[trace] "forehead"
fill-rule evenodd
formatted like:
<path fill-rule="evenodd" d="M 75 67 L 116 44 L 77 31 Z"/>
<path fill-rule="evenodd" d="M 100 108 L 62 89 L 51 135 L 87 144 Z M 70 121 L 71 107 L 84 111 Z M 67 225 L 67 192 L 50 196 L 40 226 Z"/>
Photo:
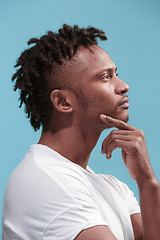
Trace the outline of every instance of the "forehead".
<path fill-rule="evenodd" d="M 73 65 L 78 72 L 80 71 L 86 74 L 93 75 L 97 74 L 99 72 L 103 71 L 103 69 L 115 69 L 116 67 L 114 63 L 106 52 L 101 48 L 96 45 L 92 45 L 89 49 L 85 48 L 82 48 L 78 50 L 76 55 L 73 58 Z"/>
<path fill-rule="evenodd" d="M 60 83 L 64 82 L 65 86 L 69 84 L 69 86 L 76 87 L 82 84 L 87 84 L 90 79 L 94 79 L 97 75 L 107 69 L 115 69 L 116 67 L 115 65 L 107 53 L 103 49 L 96 45 L 93 45 L 88 48 L 80 47 L 70 61 L 66 61 L 62 66 L 58 66 L 58 65 L 52 69 L 52 73 L 54 77 L 54 80 L 57 79 L 58 87 Z"/>

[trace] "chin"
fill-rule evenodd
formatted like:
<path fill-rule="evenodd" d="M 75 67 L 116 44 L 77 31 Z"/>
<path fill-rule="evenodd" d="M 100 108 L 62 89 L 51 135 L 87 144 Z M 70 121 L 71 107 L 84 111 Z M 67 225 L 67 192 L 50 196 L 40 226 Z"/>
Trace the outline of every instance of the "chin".
<path fill-rule="evenodd" d="M 114 111 L 114 113 L 103 113 L 114 118 L 117 119 L 121 120 L 127 123 L 129 119 L 129 116 L 128 111 L 124 111 L 120 113 L 116 113 L 116 115 Z M 97 124 L 96 127 L 100 127 L 98 128 L 102 131 L 106 129 L 112 128 L 111 126 L 106 124 L 102 124 L 102 121 L 99 119 Z"/>
<path fill-rule="evenodd" d="M 122 116 L 121 120 L 127 123 L 129 119 L 129 114 L 128 113 L 124 116 Z"/>
<path fill-rule="evenodd" d="M 123 121 L 127 123 L 129 119 L 129 116 L 128 111 L 126 111 L 120 114 L 116 114 L 115 116 L 110 116 L 112 117 Z"/>

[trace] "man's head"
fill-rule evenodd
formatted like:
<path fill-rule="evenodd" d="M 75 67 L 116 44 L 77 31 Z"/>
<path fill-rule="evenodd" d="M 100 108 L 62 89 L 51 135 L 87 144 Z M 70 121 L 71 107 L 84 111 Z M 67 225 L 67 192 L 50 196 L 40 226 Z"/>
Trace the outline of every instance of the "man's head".
<path fill-rule="evenodd" d="M 78 105 L 75 98 L 68 93 L 68 101 L 70 108 L 69 108 L 79 120 L 78 126 L 81 127 L 81 123 L 86 126 L 99 130 L 102 130 L 107 127 L 100 119 L 100 115 L 102 113 L 127 122 L 128 120 L 128 98 L 126 94 L 129 90 L 129 86 L 118 78 L 117 70 L 116 66 L 107 53 L 101 48 L 95 44 L 87 48 L 79 48 L 75 54 L 72 59 L 72 64 L 68 67 L 66 65 L 65 73 L 68 80 L 71 75 L 71 79 L 74 79 L 74 85 L 77 90 L 81 92 L 81 98 Z"/>
<path fill-rule="evenodd" d="M 75 75 L 77 71 L 76 64 L 78 65 L 82 63 L 72 61 L 78 49 L 83 48 L 89 49 L 90 46 L 97 45 L 96 37 L 106 41 L 107 37 L 104 34 L 104 32 L 92 27 L 84 29 L 79 28 L 77 25 L 73 27 L 64 24 L 63 28 L 59 29 L 58 33 L 50 32 L 39 39 L 33 38 L 29 40 L 28 45 L 33 44 L 35 45 L 24 51 L 18 60 L 15 66 L 19 68 L 12 78 L 13 82 L 16 80 L 14 90 L 20 89 L 20 107 L 25 103 L 25 111 L 30 119 L 31 124 L 35 130 L 39 129 L 42 124 L 44 128 L 46 127 L 56 106 L 54 99 L 62 93 L 64 89 L 72 90 L 79 101 L 83 102 L 82 90 L 76 88 L 74 83 L 75 79 Z M 70 76 L 67 76 L 67 71 L 74 62 L 75 69 Z M 84 102 L 83 106 L 88 103 Z M 61 104 L 69 104 L 63 102 Z M 62 91 L 58 92 L 58 89 Z"/>
<path fill-rule="evenodd" d="M 20 67 L 11 79 L 16 80 L 15 89 L 20 89 L 20 98 L 21 102 L 20 106 L 25 102 L 26 111 L 32 125 L 36 131 L 41 125 L 45 128 L 54 122 L 54 119 L 58 116 L 59 125 L 61 118 L 63 126 L 65 120 L 71 122 L 74 112 L 74 124 L 81 127 L 81 123 L 86 125 L 92 127 L 102 130 L 106 127 L 99 117 L 101 113 L 127 121 L 128 119 L 128 106 L 120 104 L 124 101 L 127 101 L 126 93 L 129 89 L 128 85 L 120 80 L 117 76 L 116 71 L 116 66 L 105 51 L 98 46 L 96 38 L 98 37 L 103 40 L 107 39 L 103 31 L 90 27 L 86 29 L 81 29 L 77 26 L 71 27 L 63 24 L 63 28 L 59 30 L 59 33 L 48 32 L 48 34 L 43 36 L 39 39 L 31 39 L 27 44 L 35 43 L 35 45 L 22 53 L 16 65 Z"/>

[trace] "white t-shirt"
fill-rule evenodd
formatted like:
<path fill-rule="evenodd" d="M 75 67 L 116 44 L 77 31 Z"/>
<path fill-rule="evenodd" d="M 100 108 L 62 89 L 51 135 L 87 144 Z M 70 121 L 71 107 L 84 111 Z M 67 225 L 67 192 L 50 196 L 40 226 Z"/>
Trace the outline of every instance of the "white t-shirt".
<path fill-rule="evenodd" d="M 3 240 L 73 240 L 83 230 L 96 225 L 104 225 L 108 226 L 118 240 L 130 240 L 134 239 L 130 216 L 141 211 L 132 191 L 123 183 L 118 180 L 114 177 L 109 175 L 95 174 L 88 166 L 88 171 L 76 164 L 65 158 L 50 148 L 46 146 L 38 144 L 33 144 L 23 160 L 13 172 L 9 179 L 4 198 L 3 217 Z"/>

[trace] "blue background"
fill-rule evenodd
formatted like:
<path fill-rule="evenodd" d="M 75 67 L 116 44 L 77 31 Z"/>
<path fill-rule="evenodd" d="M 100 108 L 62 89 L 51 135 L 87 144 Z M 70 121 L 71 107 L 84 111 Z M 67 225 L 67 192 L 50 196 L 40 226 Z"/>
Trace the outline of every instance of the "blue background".
<path fill-rule="evenodd" d="M 73 0 L 44 0 L 34 0 L 30 1 L 18 0 L 11 1 L 7 0 L 1 0 L 0 5 L 0 74 L 1 78 L 0 107 L 1 114 L 0 121 L 1 130 L 0 147 L 0 210 L 2 213 L 2 205 L 5 188 L 9 177 L 14 168 L 18 165 L 29 148 L 31 144 L 36 143 L 40 136 L 41 131 L 35 133 L 31 127 L 28 120 L 25 116 L 23 109 L 19 109 L 18 94 L 13 91 L 13 85 L 11 82 L 11 78 L 14 72 L 14 65 L 21 52 L 27 47 L 27 41 L 32 37 L 38 37 L 44 34 L 49 30 L 57 31 L 64 23 L 72 25 L 77 24 L 81 27 L 86 27 L 90 25 L 97 27 L 105 31 L 109 41 L 100 44 L 109 54 L 112 59 L 117 65 L 120 78 L 128 83 L 130 87 L 129 95 L 130 101 L 130 107 L 129 111 L 130 117 L 129 124 L 141 129 L 144 131 L 151 161 L 153 168 L 158 179 L 160 180 L 160 176 L 159 172 L 160 168 L 159 154 L 160 142 L 160 129 L 159 125 L 160 119 L 160 102 L 159 98 L 160 84 L 160 76 L 159 78 L 160 65 L 160 1 L 156 0 L 121 0 L 101 0 L 97 1 L 91 0 L 83 0 L 79 1 Z M 129 175 L 125 167 L 122 159 L 120 150 L 115 150 L 110 160 L 105 159 L 105 156 L 101 155 L 100 150 L 102 141 L 109 132 L 107 129 L 102 134 L 95 149 L 93 151 L 88 165 L 97 173 L 111 174 L 129 185 L 138 199 L 138 192 L 136 184 Z"/>

